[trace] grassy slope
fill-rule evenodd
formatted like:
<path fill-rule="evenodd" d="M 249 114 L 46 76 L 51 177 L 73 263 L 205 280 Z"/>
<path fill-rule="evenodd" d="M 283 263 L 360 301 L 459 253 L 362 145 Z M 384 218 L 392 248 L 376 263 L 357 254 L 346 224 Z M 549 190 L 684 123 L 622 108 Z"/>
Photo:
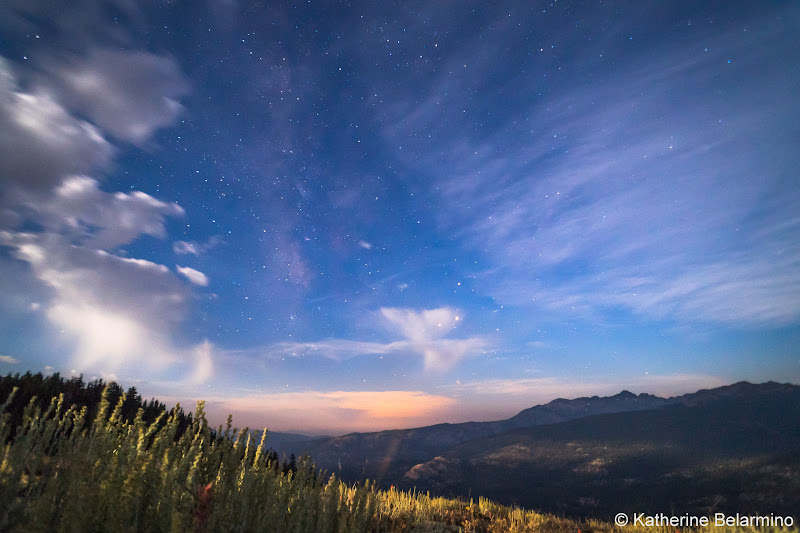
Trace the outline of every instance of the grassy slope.
<path fill-rule="evenodd" d="M 638 531 L 646 529 L 617 528 L 605 522 L 572 520 L 497 505 L 483 498 L 476 502 L 438 498 L 396 490 L 380 491 L 369 485 L 350 486 L 323 475 L 303 459 L 296 474 L 286 476 L 274 470 L 262 454 L 263 446 L 248 439 L 249 432 L 219 428 L 215 434 L 207 424 L 200 404 L 190 428 L 178 438 L 176 415 L 149 426 L 138 416 L 132 423 L 119 416 L 123 398 L 116 409 L 104 401 L 91 428 L 86 425 L 86 410 L 68 409 L 55 401 L 45 413 L 31 404 L 14 439 L 9 441 L 9 416 L 0 419 L 0 442 L 7 442 L 0 455 L 0 531 L 36 532 L 41 531 L 153 531 L 334 532 L 355 531 L 515 531 L 519 532 L 594 531 Z M 667 532 L 675 529 L 663 527 L 646 530 Z M 717 531 L 745 531 L 735 527 Z"/>

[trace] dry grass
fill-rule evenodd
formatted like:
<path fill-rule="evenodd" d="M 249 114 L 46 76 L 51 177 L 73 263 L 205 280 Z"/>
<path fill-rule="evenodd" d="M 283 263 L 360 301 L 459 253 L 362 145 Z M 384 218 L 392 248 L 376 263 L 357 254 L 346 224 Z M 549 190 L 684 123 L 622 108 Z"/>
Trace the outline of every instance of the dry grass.
<path fill-rule="evenodd" d="M 5 443 L 0 456 L 0 531 L 23 532 L 305 532 L 442 531 L 485 532 L 580 532 L 644 531 L 635 527 L 617 528 L 609 523 L 594 521 L 580 522 L 503 506 L 482 498 L 468 502 L 394 490 L 382 491 L 368 484 L 350 486 L 316 469 L 307 457 L 299 460 L 297 472 L 286 476 L 264 455 L 265 441 L 254 442 L 249 431 L 232 429 L 230 418 L 227 427 L 211 431 L 199 402 L 192 426 L 178 438 L 178 407 L 151 425 L 143 422 L 141 412 L 131 424 L 119 417 L 124 396 L 114 408 L 105 395 L 96 419 L 89 425 L 85 409 L 66 408 L 61 397 L 43 412 L 31 401 L 16 436 L 10 440 L 11 428 L 7 414 L 0 419 L 0 443 Z M 673 532 L 675 528 L 650 528 L 646 531 Z M 714 531 L 742 532 L 754 530 L 718 528 Z"/>

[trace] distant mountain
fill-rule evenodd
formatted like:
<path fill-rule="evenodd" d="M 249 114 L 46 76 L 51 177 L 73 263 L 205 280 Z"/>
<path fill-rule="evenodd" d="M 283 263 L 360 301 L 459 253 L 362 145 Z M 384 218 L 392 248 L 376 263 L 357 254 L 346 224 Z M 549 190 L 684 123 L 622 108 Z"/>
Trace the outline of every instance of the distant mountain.
<path fill-rule="evenodd" d="M 631 411 L 656 408 L 669 404 L 668 400 L 645 394 L 637 395 L 624 391 L 612 397 L 584 397 L 572 400 L 558 399 L 545 404 L 527 409 L 507 420 L 487 422 L 470 422 L 454 424 L 443 424 L 404 430 L 392 430 L 370 433 L 355 433 L 343 436 L 298 443 L 303 452 L 309 453 L 317 464 L 332 471 L 340 472 L 344 477 L 353 479 L 392 480 L 401 476 L 413 465 L 441 454 L 456 445 L 476 439 L 497 435 L 515 429 L 570 420 L 595 414 Z"/>
<path fill-rule="evenodd" d="M 288 455 L 300 447 L 313 440 L 331 438 L 329 437 L 313 437 L 300 434 L 275 432 L 268 430 L 267 437 L 267 446 L 280 454 L 286 453 Z M 254 431 L 254 436 L 260 439 L 261 435 L 261 431 Z"/>
<path fill-rule="evenodd" d="M 758 385 L 739 383 L 732 386 L 698 392 L 673 399 L 669 405 L 653 410 L 594 415 L 566 422 L 513 430 L 500 435 L 468 441 L 408 470 L 397 485 L 431 491 L 443 495 L 483 495 L 508 504 L 517 504 L 559 513 L 608 517 L 617 512 L 663 512 L 666 506 L 682 513 L 740 512 L 745 513 L 793 513 L 800 507 L 800 387 L 773 383 Z"/>
<path fill-rule="evenodd" d="M 733 399 L 738 398 L 744 400 L 749 399 L 756 400 L 761 397 L 765 397 L 779 395 L 790 394 L 796 394 L 800 388 L 796 385 L 786 383 L 768 382 L 761 384 L 754 384 L 744 381 L 729 385 L 723 386 L 712 389 L 702 389 L 696 392 L 676 397 L 670 399 L 671 402 L 687 405 L 699 405 L 723 399 Z"/>
<path fill-rule="evenodd" d="M 655 409 L 671 404 L 674 400 L 661 398 L 645 393 L 637 395 L 625 390 L 611 397 L 584 397 L 572 400 L 562 399 L 557 399 L 545 404 L 526 409 L 506 421 L 512 423 L 517 427 L 528 427 L 536 425 L 551 424 L 597 414 L 624 412 Z"/>
<path fill-rule="evenodd" d="M 700 510 L 727 504 L 728 508 L 748 508 L 743 502 L 730 503 L 732 498 L 778 498 L 768 490 L 768 471 L 780 477 L 800 466 L 800 386 L 772 382 L 758 385 L 744 382 L 667 399 L 625 391 L 613 396 L 556 400 L 524 410 L 508 420 L 437 425 L 411 429 L 364 433 L 297 442 L 294 453 L 309 452 L 316 463 L 348 480 L 365 479 L 447 495 L 484 495 L 506 503 L 514 503 L 561 513 L 608 515 L 623 502 L 635 502 L 644 508 L 673 500 Z M 736 489 L 743 481 L 750 481 L 751 493 Z M 785 485 L 788 494 L 797 489 L 798 481 Z"/>
<path fill-rule="evenodd" d="M 637 395 L 626 391 L 610 397 L 583 397 L 575 399 L 557 399 L 545 404 L 526 409 L 507 420 L 485 422 L 447 423 L 418 428 L 367 433 L 354 433 L 343 436 L 295 443 L 294 452 L 308 452 L 322 468 L 339 472 L 348 478 L 359 479 L 368 478 L 379 482 L 401 476 L 412 466 L 441 454 L 453 446 L 475 439 L 501 434 L 510 430 L 544 424 L 551 424 L 597 414 L 635 411 L 662 407 L 675 401 L 644 394 Z"/>

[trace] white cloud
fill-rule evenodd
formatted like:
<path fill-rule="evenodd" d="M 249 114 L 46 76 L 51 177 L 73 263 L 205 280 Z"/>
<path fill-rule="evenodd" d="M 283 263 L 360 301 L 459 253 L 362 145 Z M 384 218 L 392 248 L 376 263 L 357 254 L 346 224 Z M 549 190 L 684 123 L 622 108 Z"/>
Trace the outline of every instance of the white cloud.
<path fill-rule="evenodd" d="M 257 348 L 250 350 L 234 351 L 230 354 L 242 354 L 246 353 L 299 357 L 318 355 L 335 360 L 341 360 L 364 355 L 382 355 L 397 351 L 408 349 L 408 344 L 402 341 L 389 343 L 367 342 L 352 340 L 331 338 L 315 342 L 283 342 L 270 345 L 265 349 Z"/>
<path fill-rule="evenodd" d="M 52 94 L 39 87 L 27 93 L 17 88 L 16 79 L 8 62 L 0 56 L 0 132 L 0 173 L 13 187 L 0 193 L 15 194 L 13 198 L 6 197 L 5 202 L 28 200 L 31 192 L 45 191 L 57 183 L 67 174 L 80 174 L 108 165 L 114 150 L 104 138 L 100 131 L 92 125 L 75 117 L 56 100 Z"/>
<path fill-rule="evenodd" d="M 15 358 L 10 356 L 4 355 L 0 355 L 0 363 L 12 364 L 16 364 L 20 362 Z"/>
<path fill-rule="evenodd" d="M 628 390 L 635 393 L 648 393 L 663 397 L 670 397 L 693 392 L 705 388 L 712 388 L 726 385 L 726 381 L 718 376 L 676 373 L 677 374 L 649 374 L 623 377 L 595 376 L 588 378 L 559 378 L 553 377 L 510 379 L 491 379 L 471 381 L 439 387 L 443 390 L 460 397 L 519 397 L 529 406 L 548 402 L 557 398 L 574 398 L 586 396 L 605 396 L 617 394 L 623 390 Z"/>
<path fill-rule="evenodd" d="M 423 354 L 426 369 L 446 370 L 453 367 L 462 359 L 467 356 L 482 353 L 486 346 L 486 341 L 480 337 L 475 337 L 464 339 L 447 339 L 443 338 L 452 332 L 462 320 L 462 313 L 456 309 L 448 307 L 418 311 L 400 308 L 381 308 L 381 315 L 406 338 L 412 351 Z"/>
<path fill-rule="evenodd" d="M 170 341 L 171 333 L 183 319 L 190 292 L 167 267 L 146 260 L 120 257 L 103 251 L 69 244 L 60 235 L 0 232 L 0 244 L 11 247 L 16 257 L 28 263 L 37 279 L 52 290 L 52 300 L 42 304 L 46 317 L 68 337 L 75 340 L 74 367 L 82 371 L 115 372 L 144 370 L 156 373 L 178 367 L 192 367 L 192 380 L 210 374 L 211 345 L 199 351 L 174 347 Z"/>
<path fill-rule="evenodd" d="M 384 343 L 331 338 L 315 342 L 283 342 L 246 350 L 230 350 L 227 355 L 258 355 L 268 357 L 284 356 L 301 357 L 318 355 L 336 360 L 341 360 L 366 355 L 384 355 L 392 353 L 408 353 L 422 356 L 427 370 L 443 371 L 452 368 L 464 358 L 484 353 L 488 345 L 486 339 L 477 336 L 461 339 L 443 338 L 453 331 L 455 327 L 462 319 L 460 312 L 451 307 L 417 311 L 411 309 L 393 308 L 381 308 L 380 313 L 384 320 L 386 327 L 393 330 L 403 336 L 402 340 Z"/>
<path fill-rule="evenodd" d="M 342 360 L 365 355 L 384 355 L 392 353 L 410 353 L 422 355 L 426 369 L 437 370 L 449 370 L 465 357 L 483 353 L 487 346 L 487 342 L 479 336 L 465 339 L 431 339 L 424 341 L 412 341 L 404 340 L 386 343 L 369 342 L 341 339 L 326 339 L 316 342 L 291 342 L 275 343 L 264 349 L 240 351 L 231 351 L 230 354 L 258 353 L 264 355 L 302 357 L 318 355 L 335 360 Z"/>
<path fill-rule="evenodd" d="M 203 273 L 189 267 L 176 266 L 177 271 L 192 283 L 203 287 L 208 286 L 209 282 L 208 277 Z"/>
<path fill-rule="evenodd" d="M 99 126 L 119 139 L 139 143 L 146 141 L 156 129 L 172 124 L 184 108 L 177 99 L 188 92 L 189 85 L 176 62 L 171 58 L 140 51 L 127 51 L 107 49 L 95 49 L 87 56 L 53 68 L 53 75 L 59 79 L 68 102 L 85 113 Z"/>
<path fill-rule="evenodd" d="M 413 350 L 423 353 L 426 369 L 431 369 L 443 371 L 453 367 L 466 357 L 484 353 L 488 343 L 482 337 L 472 337 L 465 339 L 439 339 L 414 342 L 411 346 Z"/>
<path fill-rule="evenodd" d="M 366 241 L 362 240 L 360 240 L 358 244 L 362 248 L 369 250 L 373 248 L 373 245 L 370 243 Z"/>
<path fill-rule="evenodd" d="M 199 256 L 209 251 L 224 242 L 222 238 L 216 235 L 209 238 L 207 242 L 179 241 L 173 242 L 173 253 L 180 255 L 185 255 L 189 254 Z"/>
<path fill-rule="evenodd" d="M 459 310 L 448 307 L 418 311 L 412 309 L 396 308 L 381 308 L 380 312 L 385 319 L 399 330 L 409 340 L 417 342 L 423 342 L 443 337 L 452 331 L 461 319 Z"/>
<path fill-rule="evenodd" d="M 172 124 L 182 108 L 176 99 L 187 92 L 189 86 L 173 59 L 144 52 L 92 48 L 91 40 L 74 49 L 90 49 L 89 55 L 64 60 L 64 54 L 43 54 L 30 86 L 21 89 L 9 63 L 0 57 L 0 174 L 8 185 L 0 190 L 0 231 L 0 244 L 10 248 L 17 261 L 8 260 L 25 290 L 13 295 L 15 307 L 41 312 L 75 348 L 71 367 L 104 375 L 178 370 L 195 384 L 209 378 L 213 368 L 213 347 L 206 342 L 194 348 L 177 347 L 172 340 L 190 302 L 191 289 L 164 265 L 114 252 L 116 248 L 146 235 L 158 238 L 167 237 L 166 218 L 184 214 L 182 207 L 159 200 L 143 192 L 105 192 L 89 173 L 107 168 L 115 152 L 105 135 L 140 144 L 146 142 L 156 129 Z M 18 24 L 30 17 L 33 26 L 39 9 L 18 1 L 9 8 Z M 95 21 L 103 17 L 87 3 L 76 10 L 76 21 L 84 16 Z M 181 272 L 195 283 L 207 283 L 207 277 L 191 268 Z M 65 17 L 58 16 L 53 24 L 74 30 Z M 135 15 L 137 9 L 122 9 L 117 12 Z M 10 276 L 0 278 L 3 284 L 12 283 Z M 30 226 L 32 233 L 17 231 Z"/>
<path fill-rule="evenodd" d="M 48 229 L 71 237 L 90 247 L 109 250 L 132 241 L 142 235 L 148 235 L 159 238 L 166 237 L 165 220 L 167 216 L 182 216 L 185 212 L 180 206 L 160 201 L 145 193 L 138 191 L 127 193 L 107 193 L 100 190 L 98 182 L 91 178 L 83 176 L 71 176 L 64 180 L 47 199 L 33 207 L 38 213 L 39 219 Z"/>
<path fill-rule="evenodd" d="M 198 245 L 195 243 L 184 241 L 176 241 L 173 245 L 173 249 L 174 253 L 183 255 L 190 254 L 197 256 L 199 255 Z"/>
<path fill-rule="evenodd" d="M 87 305 L 102 308 L 116 314 L 135 314 L 143 318 L 149 317 L 159 323 L 174 324 L 182 318 L 185 304 L 189 294 L 187 288 L 163 265 L 140 259 L 120 257 L 101 250 L 72 245 L 61 236 L 54 234 L 41 234 L 0 232 L 0 242 L 12 248 L 18 258 L 29 263 L 35 275 L 55 292 L 57 302 L 64 304 Z"/>
<path fill-rule="evenodd" d="M 102 308 L 95 305 L 77 305 L 67 302 L 59 302 L 50 306 L 46 315 L 52 322 L 64 331 L 79 339 L 76 352 L 77 364 L 84 368 L 116 369 L 123 365 L 130 364 L 137 358 L 140 351 L 147 350 L 148 354 L 144 358 L 153 357 L 152 362 L 163 360 L 166 351 L 142 323 L 127 315 L 120 313 L 113 314 Z"/>
<path fill-rule="evenodd" d="M 205 340 L 193 349 L 194 363 L 194 368 L 188 380 L 191 384 L 201 384 L 206 382 L 212 377 L 214 368 L 213 362 L 214 346 L 207 340 Z"/>

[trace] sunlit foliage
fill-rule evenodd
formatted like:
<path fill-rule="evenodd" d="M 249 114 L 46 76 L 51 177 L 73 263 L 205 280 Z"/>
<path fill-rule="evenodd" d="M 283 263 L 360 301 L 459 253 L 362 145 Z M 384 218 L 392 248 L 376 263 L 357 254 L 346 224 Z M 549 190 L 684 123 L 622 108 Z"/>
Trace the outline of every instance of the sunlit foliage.
<path fill-rule="evenodd" d="M 107 387 L 91 424 L 87 417 L 87 407 L 65 406 L 63 395 L 55 398 L 45 410 L 32 398 L 13 437 L 10 413 L 4 413 L 13 400 L 13 392 L 0 411 L 0 443 L 4 443 L 0 457 L 0 531 L 144 532 L 306 532 L 437 531 L 494 532 L 615 531 L 614 525 L 597 521 L 579 522 L 495 504 L 485 499 L 467 502 L 395 490 L 381 491 L 370 484 L 348 485 L 316 469 L 307 456 L 298 459 L 296 471 L 282 469 L 265 448 L 266 432 L 257 441 L 247 429 L 235 430 L 229 417 L 227 426 L 211 430 L 200 402 L 187 430 L 180 433 L 180 406 L 162 414 L 153 423 L 146 423 L 141 408 L 132 421 L 121 415 L 127 397 L 124 393 L 114 405 L 108 400 L 112 391 Z"/>

